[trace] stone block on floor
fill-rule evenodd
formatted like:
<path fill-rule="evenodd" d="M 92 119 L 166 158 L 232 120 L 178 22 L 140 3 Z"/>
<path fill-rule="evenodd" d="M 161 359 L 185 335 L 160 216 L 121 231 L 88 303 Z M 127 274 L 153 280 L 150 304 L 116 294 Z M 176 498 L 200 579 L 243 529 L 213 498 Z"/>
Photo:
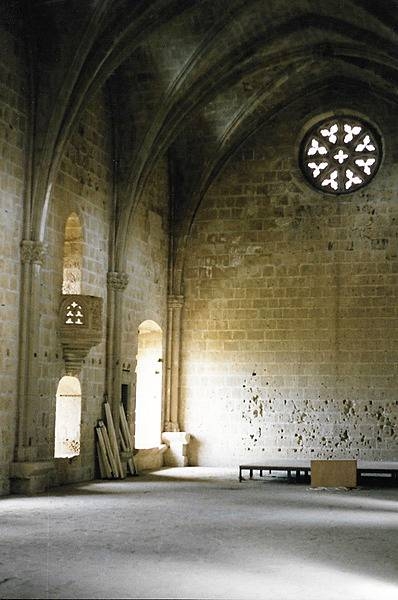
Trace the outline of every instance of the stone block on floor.
<path fill-rule="evenodd" d="M 134 456 L 135 465 L 138 472 L 148 470 L 156 470 L 163 467 L 164 461 L 164 455 L 168 447 L 164 444 L 161 444 L 160 446 L 152 448 L 143 449 L 139 449 Z"/>
<path fill-rule="evenodd" d="M 311 460 L 311 487 L 342 487 L 353 488 L 357 487 L 357 461 L 353 459 L 345 460 L 333 459 L 327 460 Z"/>
<path fill-rule="evenodd" d="M 54 461 L 36 461 L 34 462 L 18 462 L 12 463 L 10 470 L 10 487 L 11 493 L 20 494 L 33 494 L 40 493 L 47 490 L 54 485 L 56 479 Z"/>
<path fill-rule="evenodd" d="M 188 466 L 188 448 L 190 440 L 190 434 L 185 432 L 164 432 L 162 435 L 162 441 L 168 446 L 164 456 L 164 462 L 165 466 L 176 467 L 183 467 Z"/>

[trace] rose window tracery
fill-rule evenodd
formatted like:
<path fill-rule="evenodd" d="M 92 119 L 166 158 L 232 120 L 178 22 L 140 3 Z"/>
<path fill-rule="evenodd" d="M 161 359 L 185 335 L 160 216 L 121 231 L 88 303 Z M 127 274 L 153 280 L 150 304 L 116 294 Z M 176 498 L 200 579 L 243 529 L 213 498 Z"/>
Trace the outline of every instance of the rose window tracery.
<path fill-rule="evenodd" d="M 301 167 L 306 177 L 315 188 L 326 192 L 338 194 L 350 193 L 367 184 L 375 175 L 379 167 L 381 156 L 381 147 L 378 136 L 371 126 L 358 118 L 346 116 L 340 116 L 321 121 L 312 128 L 304 138 L 301 148 Z"/>

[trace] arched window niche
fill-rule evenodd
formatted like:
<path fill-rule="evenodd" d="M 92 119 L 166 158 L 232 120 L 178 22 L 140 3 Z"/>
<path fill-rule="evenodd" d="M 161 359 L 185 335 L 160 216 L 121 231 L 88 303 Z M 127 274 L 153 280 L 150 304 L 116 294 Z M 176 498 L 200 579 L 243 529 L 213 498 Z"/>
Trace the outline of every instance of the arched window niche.
<path fill-rule="evenodd" d="M 135 448 L 140 449 L 153 448 L 159 446 L 161 437 L 162 409 L 162 330 L 154 321 L 146 320 L 138 328 L 138 345 L 136 375 L 136 397 L 135 420 Z"/>
<path fill-rule="evenodd" d="M 66 220 L 64 237 L 63 260 L 63 273 L 62 294 L 81 294 L 82 268 L 82 262 L 83 240 L 82 228 L 79 217 L 76 213 L 72 212 Z"/>
<path fill-rule="evenodd" d="M 57 390 L 56 399 L 55 428 L 55 439 L 54 458 L 70 458 L 80 454 L 80 433 L 81 411 L 81 386 L 78 378 L 71 376 L 63 376 L 59 382 Z"/>

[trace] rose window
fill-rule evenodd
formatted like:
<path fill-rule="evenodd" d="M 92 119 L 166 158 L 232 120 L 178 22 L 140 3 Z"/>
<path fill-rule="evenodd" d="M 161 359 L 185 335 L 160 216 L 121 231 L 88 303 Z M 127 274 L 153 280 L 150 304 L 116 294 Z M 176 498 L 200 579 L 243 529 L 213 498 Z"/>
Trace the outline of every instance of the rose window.
<path fill-rule="evenodd" d="M 304 139 L 301 148 L 301 167 L 306 177 L 315 188 L 327 192 L 337 194 L 350 193 L 366 185 L 375 175 L 379 167 L 381 155 L 381 148 L 377 134 L 370 125 L 359 119 L 352 117 L 340 116 L 321 121 L 310 130 Z"/>

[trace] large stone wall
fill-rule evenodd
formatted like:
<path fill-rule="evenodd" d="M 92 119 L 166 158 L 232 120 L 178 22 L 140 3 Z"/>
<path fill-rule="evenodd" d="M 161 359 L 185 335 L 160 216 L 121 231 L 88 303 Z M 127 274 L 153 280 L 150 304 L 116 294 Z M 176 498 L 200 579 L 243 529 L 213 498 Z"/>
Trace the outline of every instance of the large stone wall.
<path fill-rule="evenodd" d="M 56 459 L 58 483 L 92 479 L 96 473 L 94 427 L 102 414 L 105 385 L 105 354 L 107 275 L 112 196 L 112 159 L 110 117 L 106 107 L 105 94 L 102 90 L 89 105 L 65 149 L 52 195 L 44 242 L 48 250 L 41 273 L 40 305 L 36 311 L 40 332 L 39 346 L 32 349 L 39 373 L 34 413 L 35 425 L 34 443 L 38 443 L 38 460 L 54 456 L 56 390 L 65 369 L 58 330 L 58 314 L 61 297 L 63 268 L 63 246 L 66 220 L 73 211 L 79 218 L 83 234 L 82 293 L 103 297 L 103 341 L 89 352 L 81 373 L 82 410 L 80 455 L 72 459 Z M 0 395 L 0 494 L 9 491 L 9 465 L 12 461 L 15 440 L 17 385 L 19 298 L 20 272 L 19 245 L 22 238 L 23 184 L 26 155 L 27 100 L 22 94 L 27 88 L 20 47 L 12 35 L 5 31 L 4 39 L 9 45 L 8 61 L 0 64 L 4 85 L 1 89 L 0 102 L 1 151 L 0 182 L 2 196 L 1 277 L 1 299 L 2 307 L 0 324 L 3 343 L 1 357 L 2 391 Z M 153 319 L 166 331 L 168 233 L 169 229 L 167 161 L 163 161 L 156 169 L 137 208 L 129 241 L 127 271 L 131 282 L 125 293 L 123 339 L 124 381 L 130 383 L 134 394 L 138 326 L 144 320 Z"/>
<path fill-rule="evenodd" d="M 1 386 L 0 391 L 0 494 L 8 493 L 9 487 L 8 473 L 13 454 L 14 445 L 17 390 L 19 292 L 20 276 L 20 252 L 19 245 L 22 238 L 22 225 L 25 155 L 27 140 L 27 99 L 28 78 L 25 68 L 22 41 L 15 36 L 15 27 L 12 31 L 6 29 L 2 20 L 1 30 L 2 50 L 0 57 L 0 190 L 1 199 L 0 220 L 1 233 L 0 238 L 0 335 L 1 342 L 0 361 Z"/>
<path fill-rule="evenodd" d="M 63 247 L 66 221 L 71 212 L 75 212 L 79 218 L 83 236 L 81 294 L 103 297 L 103 329 L 102 342 L 90 350 L 81 372 L 82 406 L 80 455 L 72 460 L 56 459 L 59 482 L 92 479 L 95 473 L 95 426 L 102 413 L 105 376 L 106 295 L 107 285 L 109 231 L 111 218 L 112 184 L 109 115 L 106 108 L 105 94 L 100 92 L 85 111 L 65 150 L 54 190 L 53 200 L 49 214 L 46 240 L 48 253 L 42 275 L 43 289 L 40 322 L 41 340 L 40 355 L 41 363 L 40 392 L 37 428 L 41 456 L 54 456 L 55 398 L 59 380 L 65 374 L 61 347 L 58 332 L 58 312 L 61 298 L 63 269 Z"/>
<path fill-rule="evenodd" d="M 146 320 L 153 320 L 162 330 L 162 340 L 164 350 L 166 340 L 168 249 L 169 221 L 168 206 L 168 184 L 167 161 L 160 161 L 147 184 L 145 192 L 136 210 L 127 252 L 127 271 L 129 278 L 129 284 L 124 294 L 122 351 L 123 361 L 123 382 L 130 386 L 131 407 L 134 407 L 136 377 L 135 373 L 138 342 L 138 329 L 141 323 Z"/>
<path fill-rule="evenodd" d="M 385 161 L 373 183 L 363 190 L 340 198 L 315 192 L 305 183 L 297 165 L 297 142 L 302 123 L 292 112 L 255 136 L 235 157 L 209 191 L 199 211 L 189 244 L 185 269 L 185 304 L 183 324 L 182 427 L 192 434 L 191 464 L 224 465 L 267 457 L 358 457 L 364 459 L 397 459 L 398 421 L 398 346 L 397 294 L 398 290 L 397 179 L 392 176 L 397 154 L 394 135 L 397 126 L 379 109 L 386 151 Z"/>

